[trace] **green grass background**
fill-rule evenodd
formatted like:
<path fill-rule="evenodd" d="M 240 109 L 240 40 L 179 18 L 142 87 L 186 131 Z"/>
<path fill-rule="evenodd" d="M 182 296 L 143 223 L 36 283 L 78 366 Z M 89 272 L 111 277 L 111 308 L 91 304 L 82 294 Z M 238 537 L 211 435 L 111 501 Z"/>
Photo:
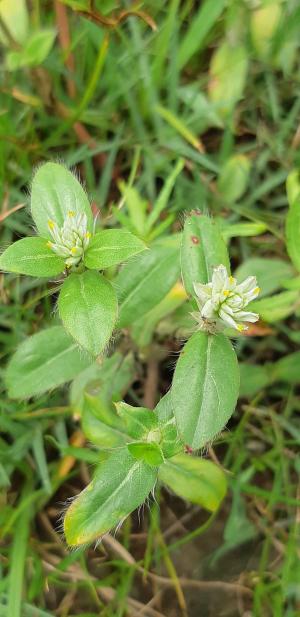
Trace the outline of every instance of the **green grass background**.
<path fill-rule="evenodd" d="M 75 11 L 85 2 L 68 2 L 68 8 L 58 2 L 33 0 L 29 4 L 29 31 L 53 28 L 58 32 L 51 50 L 41 64 L 35 60 L 15 70 L 7 70 L 9 54 L 20 51 L 20 43 L 8 35 L 2 14 L 1 78 L 0 95 L 0 162 L 1 246 L 5 247 L 13 240 L 32 233 L 32 224 L 26 207 L 33 169 L 45 160 L 62 160 L 77 170 L 102 221 L 114 221 L 112 206 L 121 202 L 118 181 L 130 179 L 151 207 L 162 185 L 180 156 L 185 160 L 184 172 L 180 174 L 161 222 L 168 218 L 165 234 L 179 231 L 185 211 L 201 207 L 230 226 L 230 252 L 234 268 L 252 258 L 267 259 L 262 271 L 268 292 L 292 288 L 281 283 L 290 277 L 300 287 L 287 259 L 284 237 L 284 225 L 287 208 L 285 181 L 290 170 L 300 165 L 300 75 L 299 53 L 300 9 L 298 1 L 212 0 L 150 0 L 133 7 L 143 12 L 117 23 L 120 12 L 129 9 L 129 3 L 109 0 L 94 3 L 111 27 L 90 21 Z M 8 400 L 2 385 L 1 398 L 0 477 L 1 488 L 0 535 L 0 616 L 16 617 L 149 615 L 292 617 L 300 616 L 299 511 L 299 358 L 293 363 L 294 375 L 268 377 L 279 359 L 299 349 L 299 301 L 289 304 L 279 319 L 268 318 L 253 338 L 243 337 L 235 344 L 241 360 L 252 367 L 243 367 L 241 402 L 228 431 L 223 433 L 211 452 L 229 472 L 230 492 L 220 512 L 214 517 L 165 493 L 144 509 L 139 526 L 137 514 L 125 523 L 119 533 L 93 549 L 68 552 L 60 532 L 59 518 L 65 500 L 86 484 L 96 452 L 83 449 L 80 439 L 69 446 L 69 437 L 77 428 L 65 388 L 28 403 Z M 51 291 L 44 282 L 10 275 L 0 279 L 0 331 L 2 369 L 20 341 L 56 319 Z M 56 475 L 62 456 L 67 454 L 75 456 L 75 463 L 65 475 Z M 287 263 L 284 275 L 277 272 L 282 261 Z M 13 21 L 22 20 L 20 11 Z M 155 343 L 164 346 L 163 337 Z"/>

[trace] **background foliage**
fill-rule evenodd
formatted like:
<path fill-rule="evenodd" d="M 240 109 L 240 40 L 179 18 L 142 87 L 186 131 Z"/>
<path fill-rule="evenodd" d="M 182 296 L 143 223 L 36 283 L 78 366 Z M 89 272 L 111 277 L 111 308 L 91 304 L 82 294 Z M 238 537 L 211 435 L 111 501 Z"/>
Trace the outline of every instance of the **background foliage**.
<path fill-rule="evenodd" d="M 243 615 L 292 617 L 299 614 L 299 554 L 296 540 L 299 534 L 299 459 L 299 378 L 300 360 L 298 327 L 300 308 L 296 219 L 291 207 L 287 229 L 291 262 L 287 254 L 284 231 L 288 204 L 284 181 L 293 168 L 299 168 L 299 36 L 300 8 L 296 0 L 266 2 L 223 0 L 147 2 L 133 8 L 137 14 L 128 17 L 129 4 L 110 0 L 94 3 L 94 20 L 87 19 L 88 4 L 84 0 L 61 3 L 33 0 L 26 6 L 24 1 L 0 0 L 1 78 L 0 148 L 1 244 L 4 248 L 13 240 L 32 234 L 27 195 L 33 169 L 45 160 L 62 160 L 76 168 L 104 225 L 121 224 L 147 242 L 168 237 L 169 252 L 157 247 L 160 269 L 149 268 L 149 279 L 157 293 L 155 299 L 145 284 L 142 297 L 149 310 L 144 318 L 135 303 L 124 303 L 119 318 L 125 333 L 120 349 L 99 367 L 85 365 L 85 357 L 76 355 L 57 322 L 55 284 L 14 275 L 1 279 L 1 334 L 3 369 L 14 351 L 27 337 L 50 325 L 56 329 L 53 343 L 68 354 L 68 379 L 74 379 L 71 388 L 53 389 L 62 383 L 59 365 L 53 373 L 52 391 L 23 402 L 15 401 L 36 383 L 36 395 L 43 391 L 43 374 L 24 375 L 17 381 L 12 363 L 1 392 L 0 482 L 2 487 L 0 521 L 1 551 L 0 615 L 45 617 L 51 615 L 111 616 L 134 615 Z M 83 431 L 78 421 L 84 386 L 92 380 L 94 396 L 116 401 L 123 397 L 128 403 L 153 407 L 169 388 L 174 362 L 190 325 L 188 304 L 179 279 L 176 246 L 186 212 L 198 207 L 212 214 L 219 221 L 230 250 L 232 268 L 242 277 L 256 273 L 264 297 L 255 302 L 263 320 L 250 328 L 251 337 L 241 337 L 234 344 L 243 368 L 239 406 L 229 425 L 205 454 L 227 470 L 229 491 L 220 511 L 211 515 L 197 505 L 192 506 L 163 490 L 147 508 L 129 518 L 115 536 L 107 536 L 96 549 L 68 552 L 60 532 L 59 518 L 67 498 L 78 493 L 88 482 L 99 453 L 96 447 L 83 448 L 95 435 L 94 404 L 84 415 Z M 119 284 L 119 294 L 128 297 L 139 276 L 137 261 L 135 277 L 124 268 Z"/>

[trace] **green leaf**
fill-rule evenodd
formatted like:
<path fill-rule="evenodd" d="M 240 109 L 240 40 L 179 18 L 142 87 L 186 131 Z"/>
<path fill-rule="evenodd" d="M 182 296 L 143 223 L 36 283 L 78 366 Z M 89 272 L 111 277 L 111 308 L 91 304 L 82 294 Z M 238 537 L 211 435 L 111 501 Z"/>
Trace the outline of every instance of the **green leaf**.
<path fill-rule="evenodd" d="M 151 250 L 147 251 L 137 260 L 125 265 L 121 270 L 116 278 L 116 287 L 120 301 L 119 327 L 124 327 L 129 325 L 143 315 L 148 312 L 162 300 L 173 286 L 177 280 L 179 275 L 179 252 L 176 246 L 160 244 L 152 246 Z"/>
<path fill-rule="evenodd" d="M 299 193 L 294 201 L 290 205 L 288 213 L 286 219 L 286 243 L 287 251 L 290 257 L 290 258 L 298 272 L 300 272 L 300 198 Z"/>
<path fill-rule="evenodd" d="M 33 33 L 27 40 L 23 48 L 19 51 L 12 51 L 7 54 L 7 66 L 8 70 L 15 70 L 22 67 L 31 66 L 37 66 L 41 64 L 49 54 L 54 42 L 56 35 L 56 31 L 52 29 L 46 29 L 42 30 L 39 30 Z"/>
<path fill-rule="evenodd" d="M 85 369 L 80 373 L 77 376 L 73 381 L 70 388 L 70 403 L 74 410 L 77 414 L 81 414 L 84 403 L 85 393 L 90 386 L 92 390 L 95 383 L 98 386 L 100 382 L 101 370 L 101 365 L 95 360 L 90 366 Z"/>
<path fill-rule="evenodd" d="M 156 406 L 155 409 L 155 413 L 157 414 L 159 423 L 162 425 L 169 422 L 172 418 L 174 418 L 172 402 L 171 395 L 171 390 L 169 390 L 160 400 Z"/>
<path fill-rule="evenodd" d="M 270 56 L 272 51 L 277 29 L 283 17 L 281 3 L 277 1 L 263 2 L 253 12 L 251 10 L 249 22 L 251 39 L 255 53 L 260 60 L 266 61 Z"/>
<path fill-rule="evenodd" d="M 48 220 L 54 220 L 61 228 L 69 211 L 73 211 L 77 214 L 82 213 L 86 214 L 88 221 L 88 228 L 91 232 L 93 228 L 93 220 L 91 208 L 86 194 L 83 188 L 75 176 L 62 165 L 55 163 L 46 163 L 39 168 L 34 176 L 32 184 L 31 201 L 31 209 L 32 217 L 41 236 L 52 239 L 51 235 L 48 228 Z"/>
<path fill-rule="evenodd" d="M 213 512 L 218 509 L 226 493 L 227 485 L 225 474 L 218 466 L 210 461 L 184 454 L 179 454 L 166 461 L 159 469 L 159 478 L 179 496 L 193 503 L 200 505 L 208 510 Z"/>
<path fill-rule="evenodd" d="M 124 422 L 126 427 L 126 431 L 129 436 L 135 439 L 146 438 L 150 431 L 155 431 L 158 427 L 158 422 L 156 414 L 152 411 L 146 408 L 140 407 L 134 407 L 124 402 L 120 402 L 116 404 L 117 411 L 120 417 Z"/>
<path fill-rule="evenodd" d="M 238 267 L 234 274 L 234 275 L 240 283 L 249 276 L 256 276 L 258 284 L 261 290 L 260 297 L 271 294 L 272 293 L 281 287 L 284 282 L 294 276 L 294 270 L 289 262 L 274 257 L 268 258 L 253 257 L 244 261 L 242 265 Z"/>
<path fill-rule="evenodd" d="M 81 371 L 91 363 L 91 357 L 87 354 L 83 354 L 82 352 L 61 326 L 55 326 L 44 330 L 26 339 L 19 347 L 9 362 L 5 376 L 8 393 L 11 398 L 28 398 L 45 392 L 71 380 Z"/>
<path fill-rule="evenodd" d="M 294 202 L 295 202 L 300 199 L 300 174 L 298 169 L 294 169 L 289 173 L 287 178 L 286 181 L 286 189 L 289 206 L 292 206 Z"/>
<path fill-rule="evenodd" d="M 137 460 L 141 460 L 151 466 L 157 466 L 161 465 L 164 461 L 163 453 L 159 445 L 150 441 L 149 443 L 142 441 L 127 444 L 128 450 L 133 457 Z"/>
<path fill-rule="evenodd" d="M 156 327 L 159 325 L 164 318 L 172 313 L 182 304 L 187 300 L 187 295 L 181 283 L 177 283 L 161 301 L 161 302 L 152 309 L 146 315 L 135 321 L 133 325 L 131 334 L 133 339 L 139 348 L 147 347 L 153 338 Z"/>
<path fill-rule="evenodd" d="M 183 444 L 178 434 L 175 417 L 173 413 L 173 408 L 172 404 L 171 391 L 170 391 L 161 398 L 154 411 L 158 418 L 159 429 L 162 435 L 160 444 L 165 458 L 173 457 L 174 455 L 183 450 Z"/>
<path fill-rule="evenodd" d="M 160 105 L 155 105 L 154 111 L 158 113 L 182 138 L 190 144 L 197 150 L 201 151 L 202 147 L 201 142 L 198 137 L 183 121 L 180 116 L 175 114 L 169 109 Z"/>
<path fill-rule="evenodd" d="M 198 51 L 202 49 L 206 38 L 209 32 L 217 21 L 221 14 L 225 6 L 225 0 L 205 0 L 201 5 L 198 11 L 193 18 L 187 31 L 180 45 L 178 55 L 178 59 L 179 69 L 183 68 L 193 55 Z"/>
<path fill-rule="evenodd" d="M 87 349 L 91 353 L 96 356 L 100 354 L 106 346 L 111 336 L 117 317 L 117 299 L 114 289 L 108 280 L 98 273 L 91 271 L 86 271 L 82 274 L 72 273 L 65 281 L 61 290 L 58 302 L 59 313 L 65 328 L 83 348 Z"/>
<path fill-rule="evenodd" d="M 82 424 L 83 432 L 90 441 L 104 448 L 111 448 L 126 444 L 128 440 L 124 423 L 117 415 L 115 411 L 111 410 L 108 404 L 101 401 L 99 397 L 95 397 L 85 394 L 82 410 Z"/>
<path fill-rule="evenodd" d="M 201 332 L 195 332 L 184 347 L 176 365 L 171 392 L 173 408 L 179 432 L 185 443 L 194 448 L 200 448 L 215 437 L 223 429 L 233 412 L 237 401 L 239 386 L 239 373 L 236 355 L 228 338 L 224 334 L 211 335 Z"/>
<path fill-rule="evenodd" d="M 84 257 L 84 263 L 87 268 L 101 270 L 120 263 L 141 252 L 146 248 L 145 244 L 138 238 L 127 230 L 110 229 L 101 231 L 93 236 Z"/>
<path fill-rule="evenodd" d="M 134 355 L 130 351 L 125 357 L 119 352 L 115 352 L 112 356 L 102 358 L 100 363 L 95 362 L 76 377 L 72 384 L 70 392 L 70 400 L 76 411 L 80 412 L 83 403 L 84 391 L 91 391 L 94 396 L 99 396 L 102 402 L 109 404 L 113 401 L 119 401 L 127 391 L 129 386 L 135 378 L 136 372 Z"/>
<path fill-rule="evenodd" d="M 272 381 L 283 381 L 288 383 L 297 385 L 299 384 L 300 366 L 300 350 L 295 352 L 287 355 L 276 362 L 272 374 Z"/>
<path fill-rule="evenodd" d="M 251 165 L 249 158 L 242 154 L 237 154 L 228 159 L 222 168 L 217 184 L 218 191 L 226 202 L 232 203 L 238 200 L 244 193 L 247 187 Z"/>
<path fill-rule="evenodd" d="M 44 435 L 43 434 L 42 426 L 37 423 L 36 428 L 32 430 L 32 451 L 34 458 L 36 469 L 42 483 L 43 487 L 48 495 L 52 495 L 52 486 L 45 449 Z"/>
<path fill-rule="evenodd" d="M 210 80 L 208 86 L 209 97 L 222 118 L 226 118 L 231 115 L 237 102 L 242 98 L 245 85 L 249 62 L 248 53 L 246 46 L 225 41 L 218 46 L 211 59 L 210 64 Z"/>
<path fill-rule="evenodd" d="M 65 268 L 64 259 L 56 255 L 51 249 L 47 247 L 47 241 L 39 237 L 26 237 L 14 243 L 3 252 L 0 258 L 0 269 L 7 272 L 12 272 L 39 277 L 51 277 L 56 276 L 62 272 Z"/>
<path fill-rule="evenodd" d="M 28 12 L 26 2 L 26 0 L 19 0 L 15 2 L 11 0 L 0 0 L 0 16 L 9 32 L 15 41 L 21 45 L 25 42 L 28 35 L 28 29 L 29 25 Z M 10 43 L 1 27 L 0 30 L 0 42 L 9 46 L 10 46 Z"/>
<path fill-rule="evenodd" d="M 240 222 L 242 223 L 231 224 L 227 222 L 229 221 L 220 220 L 222 235 L 225 241 L 226 241 L 233 237 L 248 237 L 260 235 L 267 231 L 268 227 L 265 223 L 259 222 L 246 223 Z"/>
<path fill-rule="evenodd" d="M 24 49 L 24 59 L 22 65 L 26 65 L 35 66 L 41 64 L 49 54 L 54 42 L 56 35 L 56 30 L 48 28 L 50 29 L 40 29 L 32 34 L 26 42 Z"/>
<path fill-rule="evenodd" d="M 197 282 L 206 284 L 211 281 L 213 270 L 218 265 L 223 264 L 230 272 L 230 264 L 227 249 L 217 224 L 209 217 L 198 212 L 187 217 L 184 227 L 181 251 L 181 266 L 183 279 L 186 291 L 193 296 L 195 295 L 193 284 Z"/>
<path fill-rule="evenodd" d="M 132 457 L 126 447 L 114 454 L 98 468 L 93 480 L 72 504 L 67 511 L 64 521 L 64 530 L 68 544 L 74 546 L 91 542 L 106 533 L 116 525 L 120 523 L 136 508 L 143 503 L 155 484 L 157 476 L 157 470 L 142 461 L 138 461 Z"/>
<path fill-rule="evenodd" d="M 271 370 L 265 365 L 255 365 L 244 363 L 239 363 L 240 373 L 240 388 L 239 397 L 245 397 L 250 399 L 252 397 L 257 393 L 263 390 L 271 381 Z"/>
<path fill-rule="evenodd" d="M 290 315 L 293 314 L 300 304 L 300 298 L 299 291 L 286 291 L 269 297 L 254 301 L 249 304 L 249 310 L 259 313 L 261 319 L 269 323 L 273 323 L 280 320 L 284 319 Z"/>
<path fill-rule="evenodd" d="M 118 185 L 121 192 L 126 203 L 130 218 L 130 221 L 137 233 L 142 236 L 146 233 L 145 224 L 146 226 L 146 213 L 148 202 L 142 198 L 136 188 L 126 184 L 121 180 Z"/>
<path fill-rule="evenodd" d="M 175 183 L 177 177 L 180 173 L 184 167 L 184 159 L 179 159 L 169 175 L 166 179 L 164 183 L 163 187 L 160 192 L 147 219 L 146 226 L 148 232 L 149 232 L 159 217 L 162 212 L 167 208 L 168 202 Z"/>

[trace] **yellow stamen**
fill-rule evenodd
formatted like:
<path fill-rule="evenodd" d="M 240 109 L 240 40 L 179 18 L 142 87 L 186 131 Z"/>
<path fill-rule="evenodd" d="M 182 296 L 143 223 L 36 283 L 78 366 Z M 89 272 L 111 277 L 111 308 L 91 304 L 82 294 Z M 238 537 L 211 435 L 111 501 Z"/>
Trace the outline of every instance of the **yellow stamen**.
<path fill-rule="evenodd" d="M 229 295 L 230 291 L 228 290 L 224 290 L 223 293 L 223 295 L 227 297 Z"/>
<path fill-rule="evenodd" d="M 261 290 L 260 287 L 256 287 L 254 290 L 254 293 L 259 294 Z"/>
<path fill-rule="evenodd" d="M 75 212 L 70 210 L 69 212 L 68 210 L 68 216 L 71 217 L 71 218 L 75 216 Z"/>
<path fill-rule="evenodd" d="M 53 245 L 51 241 L 48 241 L 47 243 L 47 247 L 52 248 Z"/>
<path fill-rule="evenodd" d="M 87 238 L 90 238 L 91 236 L 91 234 L 88 230 L 85 234 L 86 239 Z"/>
<path fill-rule="evenodd" d="M 56 226 L 55 225 L 54 221 L 50 220 L 48 220 L 48 226 L 51 230 L 52 229 Z"/>
<path fill-rule="evenodd" d="M 77 248 L 76 247 L 72 247 L 71 250 L 71 252 L 74 256 L 76 254 L 77 250 Z"/>
<path fill-rule="evenodd" d="M 235 278 L 232 276 L 230 276 L 229 279 L 230 284 L 233 284 L 235 282 Z"/>
<path fill-rule="evenodd" d="M 244 329 L 245 329 L 243 325 L 239 324 L 237 326 L 237 330 L 240 332 L 244 331 Z"/>

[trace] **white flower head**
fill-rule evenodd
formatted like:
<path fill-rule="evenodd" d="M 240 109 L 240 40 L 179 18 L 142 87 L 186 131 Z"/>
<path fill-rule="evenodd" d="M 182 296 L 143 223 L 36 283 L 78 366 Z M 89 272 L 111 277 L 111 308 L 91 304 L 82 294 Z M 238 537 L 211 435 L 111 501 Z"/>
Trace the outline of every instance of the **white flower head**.
<path fill-rule="evenodd" d="M 90 240 L 91 234 L 87 229 L 87 217 L 85 213 L 81 213 L 77 214 L 73 211 L 69 211 L 62 227 L 58 227 L 57 223 L 52 220 L 48 220 L 48 227 L 54 242 L 49 241 L 47 244 L 58 256 L 65 258 L 65 263 L 67 267 L 75 266 L 81 261 L 83 257 Z"/>
<path fill-rule="evenodd" d="M 194 287 L 197 297 L 197 302 L 200 312 L 192 314 L 199 324 L 201 329 L 212 333 L 225 327 L 233 328 L 241 332 L 247 329 L 246 322 L 254 323 L 259 319 L 259 315 L 255 313 L 245 310 L 246 306 L 259 295 L 260 290 L 257 284 L 256 277 L 250 276 L 243 281 L 242 283 L 238 284 L 235 278 L 229 275 L 224 265 L 220 265 L 214 269 L 211 282 L 207 284 L 194 283 Z"/>

